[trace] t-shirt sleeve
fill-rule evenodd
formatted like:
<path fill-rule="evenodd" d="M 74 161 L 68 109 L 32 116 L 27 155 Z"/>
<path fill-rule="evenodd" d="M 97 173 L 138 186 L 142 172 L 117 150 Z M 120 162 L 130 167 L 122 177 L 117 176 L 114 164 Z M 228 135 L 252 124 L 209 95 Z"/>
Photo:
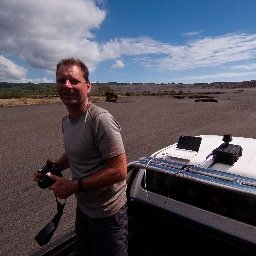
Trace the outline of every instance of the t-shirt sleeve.
<path fill-rule="evenodd" d="M 119 155 L 125 152 L 124 146 L 121 133 L 121 129 L 120 125 L 113 117 L 110 113 L 106 112 L 102 112 L 97 116 L 95 124 L 95 135 L 97 146 L 99 150 L 101 153 L 103 159 L 106 159 L 114 157 Z"/>

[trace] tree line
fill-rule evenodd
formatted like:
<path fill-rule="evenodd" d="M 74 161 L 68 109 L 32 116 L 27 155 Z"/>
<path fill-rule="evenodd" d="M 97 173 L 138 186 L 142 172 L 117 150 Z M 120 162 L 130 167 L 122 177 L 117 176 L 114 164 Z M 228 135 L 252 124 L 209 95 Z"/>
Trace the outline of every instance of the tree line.
<path fill-rule="evenodd" d="M 0 83 L 0 99 L 10 99 L 31 98 L 36 99 L 41 98 L 45 98 L 58 97 L 58 94 L 56 89 L 56 85 L 53 83 L 41 83 L 37 84 L 31 83 L 18 84 L 12 83 L 2 83 L 4 82 Z M 112 102 L 116 102 L 118 98 L 118 94 L 108 85 L 104 85 L 97 87 L 98 89 L 95 91 L 94 89 L 93 95 L 103 96 L 106 97 L 106 101 Z"/>
<path fill-rule="evenodd" d="M 55 84 L 45 84 L 47 83 L 39 84 L 28 83 L 24 84 L 4 83 L 0 83 L 0 99 L 21 98 L 33 98 L 54 97 L 58 97 L 56 89 Z"/>

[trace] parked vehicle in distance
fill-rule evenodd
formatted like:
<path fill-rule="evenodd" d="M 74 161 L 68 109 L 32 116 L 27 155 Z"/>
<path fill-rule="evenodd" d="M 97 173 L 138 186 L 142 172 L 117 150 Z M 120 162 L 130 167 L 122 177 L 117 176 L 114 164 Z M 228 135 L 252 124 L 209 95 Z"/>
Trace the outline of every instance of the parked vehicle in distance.
<path fill-rule="evenodd" d="M 255 255 L 256 249 L 256 157 L 256 138 L 233 137 L 226 133 L 224 136 L 214 135 L 180 136 L 178 142 L 159 150 L 151 155 L 139 159 L 128 164 L 128 171 L 127 190 L 129 202 L 129 255 L 173 255 L 174 251 L 184 252 L 193 251 L 200 255 L 210 251 L 216 253 L 230 252 L 234 255 Z M 53 248 L 46 253 L 36 255 L 75 255 L 70 248 L 74 247 L 75 234 L 68 239 Z M 69 254 L 61 254 L 61 250 L 70 249 Z"/>

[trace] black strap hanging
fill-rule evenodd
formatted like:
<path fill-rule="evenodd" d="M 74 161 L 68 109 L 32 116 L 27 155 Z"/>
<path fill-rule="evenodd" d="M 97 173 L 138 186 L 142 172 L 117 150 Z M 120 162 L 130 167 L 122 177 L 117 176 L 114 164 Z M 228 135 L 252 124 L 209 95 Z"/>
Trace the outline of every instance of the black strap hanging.
<path fill-rule="evenodd" d="M 60 220 L 63 213 L 64 208 L 66 200 L 65 200 L 63 204 L 58 201 L 56 196 L 57 209 L 57 213 L 49 223 L 35 236 L 35 239 L 40 246 L 42 246 L 48 243 L 49 242 L 58 226 Z"/>

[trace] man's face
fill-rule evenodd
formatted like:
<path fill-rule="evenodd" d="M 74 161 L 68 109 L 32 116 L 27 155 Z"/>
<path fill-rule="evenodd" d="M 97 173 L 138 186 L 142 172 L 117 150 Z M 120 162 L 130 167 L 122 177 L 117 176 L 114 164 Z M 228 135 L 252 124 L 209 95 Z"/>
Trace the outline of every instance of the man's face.
<path fill-rule="evenodd" d="M 82 105 L 87 103 L 88 93 L 90 92 L 91 86 L 90 82 L 86 82 L 84 78 L 81 70 L 79 66 L 73 65 L 62 65 L 57 72 L 56 79 L 57 90 L 60 97 L 60 98 L 65 105 L 70 106 L 78 105 Z"/>

